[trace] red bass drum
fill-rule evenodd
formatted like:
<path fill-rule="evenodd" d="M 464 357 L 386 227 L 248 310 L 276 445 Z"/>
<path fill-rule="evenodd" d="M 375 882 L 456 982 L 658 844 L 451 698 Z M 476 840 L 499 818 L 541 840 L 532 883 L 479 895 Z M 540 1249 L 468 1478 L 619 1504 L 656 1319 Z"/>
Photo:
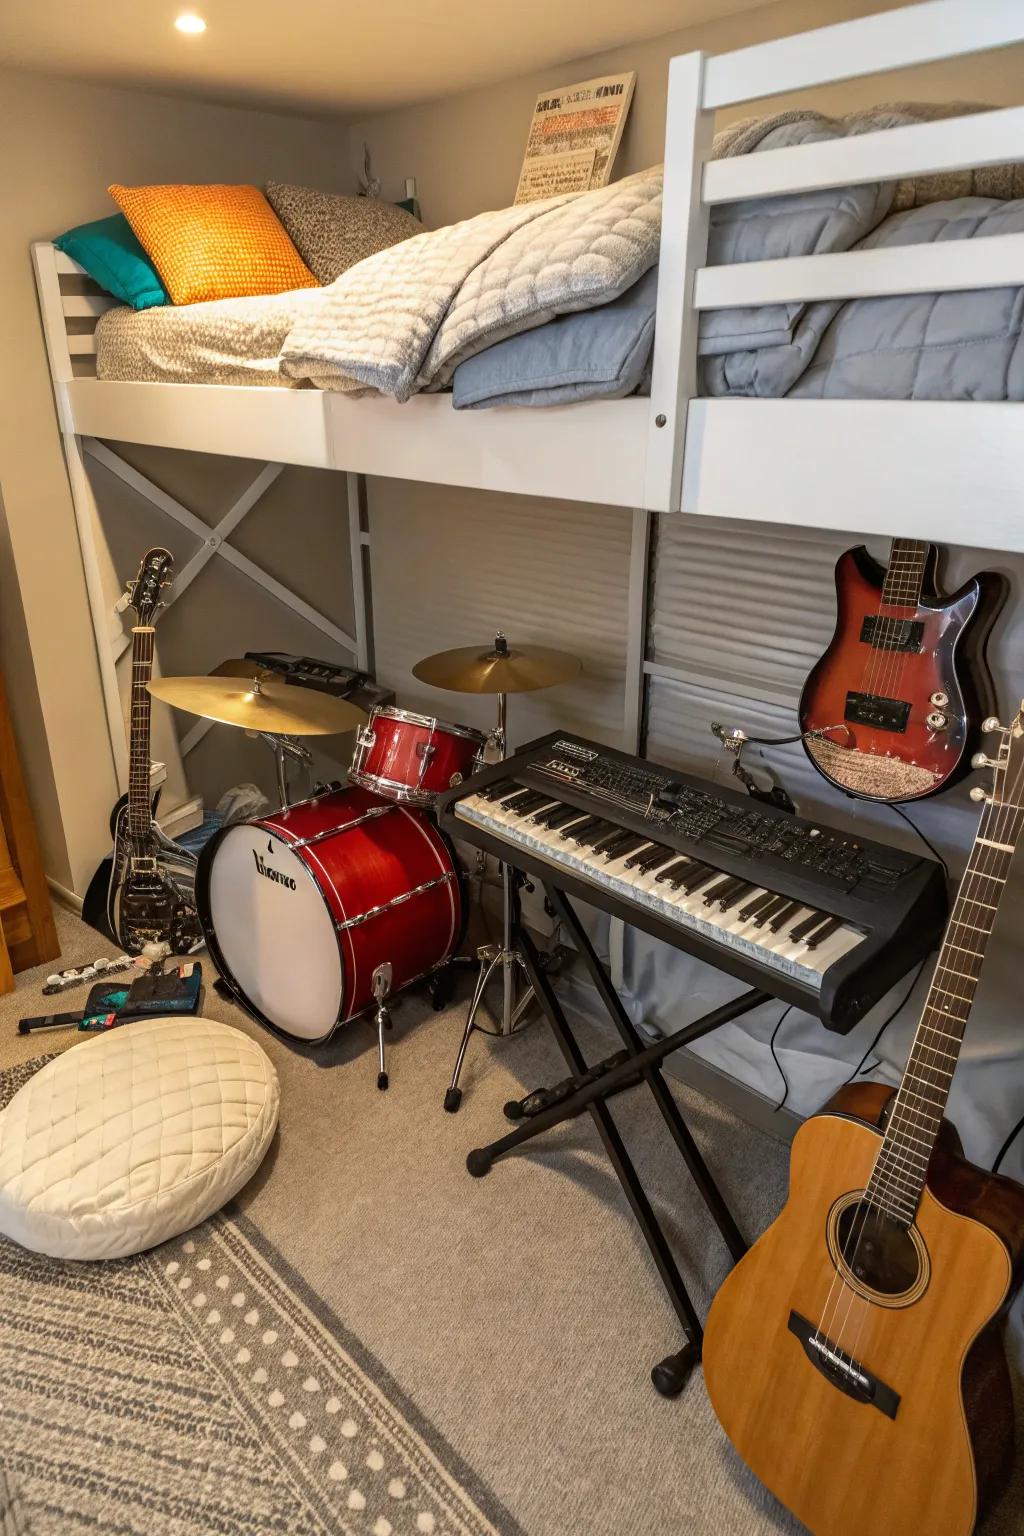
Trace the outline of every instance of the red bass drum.
<path fill-rule="evenodd" d="M 442 966 L 454 952 L 462 936 L 464 907 L 459 873 L 450 844 L 422 811 L 396 804 L 359 787 L 350 787 L 253 821 L 233 825 L 216 834 L 202 852 L 196 876 L 197 907 L 211 957 L 228 987 L 243 1007 L 268 1027 L 300 1041 L 319 1042 L 374 1003 L 374 974 L 388 966 L 387 992 L 392 993 Z"/>

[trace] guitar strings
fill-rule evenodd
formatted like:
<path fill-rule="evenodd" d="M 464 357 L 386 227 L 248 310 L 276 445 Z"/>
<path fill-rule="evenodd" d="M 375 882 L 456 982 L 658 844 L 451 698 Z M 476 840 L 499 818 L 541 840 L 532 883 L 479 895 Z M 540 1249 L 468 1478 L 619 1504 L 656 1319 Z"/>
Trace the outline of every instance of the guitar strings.
<path fill-rule="evenodd" d="M 936 989 L 936 981 L 941 971 L 951 969 L 948 965 L 941 964 L 941 960 L 937 964 L 914 1043 L 908 1068 L 890 1116 L 889 1129 L 895 1131 L 898 1126 L 905 1131 L 908 1124 L 916 1124 L 920 1129 L 920 1111 L 912 1111 L 903 1099 L 903 1092 L 908 1076 L 915 1077 L 928 1089 L 941 1089 L 941 1083 L 935 1080 L 934 1073 L 946 1073 L 946 1069 L 938 1066 L 936 1062 L 921 1060 L 920 1065 L 921 1071 L 911 1073 L 910 1069 L 920 1041 L 922 1053 L 946 1056 L 951 1055 L 937 1046 L 924 1044 L 922 1031 L 926 1028 L 936 1033 L 943 1034 L 936 1026 L 926 1025 L 924 1021 L 932 994 Z M 981 819 L 977 835 L 979 839 L 988 831 L 1002 831 L 1004 835 L 991 840 L 1001 842 L 1005 836 L 1005 826 L 1013 812 L 1020 809 L 1015 803 L 1020 783 L 1024 776 L 1023 768 L 1013 787 L 1014 793 L 1008 800 L 1005 796 L 999 803 L 998 810 L 994 807 L 994 797 Z M 993 878 L 982 866 L 987 855 L 982 854 L 979 858 L 979 868 L 965 870 L 949 927 L 951 929 L 964 925 L 964 919 L 955 915 L 960 904 L 978 900 L 968 894 L 974 884 L 975 878 Z M 889 1164 L 887 1175 L 880 1183 L 877 1189 L 878 1198 L 877 1207 L 884 1211 L 885 1207 L 884 1199 L 887 1192 L 892 1190 L 898 1179 L 909 1165 L 893 1158 Z M 857 1292 L 847 1285 L 853 1294 L 840 1329 L 834 1330 L 841 1298 L 837 1299 L 830 1326 L 834 1333 L 834 1341 L 837 1348 L 841 1347 L 841 1342 L 858 1298 Z M 964 1001 L 969 1012 L 971 999 L 970 986 L 965 993 L 959 990 L 960 979 L 967 979 L 973 982 L 974 978 L 962 978 L 958 972 L 958 979 L 954 986 L 958 989 L 954 992 L 943 983 L 941 990 L 954 1001 Z M 870 1207 L 874 1202 L 865 1197 L 861 1226 L 852 1257 L 848 1260 L 851 1270 L 856 1260 L 864 1230 L 867 1224 Z M 868 1302 L 859 1297 L 864 1307 L 855 1342 L 849 1353 L 854 1356 L 859 1347 L 864 1324 L 869 1314 L 867 1310 Z M 1005 778 L 1005 761 L 996 772 L 996 785 L 1001 771 Z M 967 1016 L 961 1023 L 960 1041 L 962 1041 Z M 1002 828 L 998 819 L 1000 813 L 1005 813 Z M 877 1169 L 881 1158 L 881 1151 L 875 1165 Z M 948 930 L 943 948 L 950 938 Z M 994 862 L 989 854 L 990 865 Z M 916 1112 L 918 1120 L 913 1120 Z M 996 817 L 993 825 L 993 812 Z M 1008 736 L 1004 744 L 1008 744 Z"/>
<path fill-rule="evenodd" d="M 952 1072 L 938 1064 L 937 1060 L 925 1060 L 926 1056 L 948 1058 L 955 1060 L 955 1055 L 925 1041 L 923 1031 L 928 1030 L 946 1038 L 953 1038 L 936 1026 L 924 1023 L 935 990 L 941 990 L 952 1001 L 965 1003 L 967 1011 L 963 1020 L 958 1020 L 960 1031 L 958 1045 L 962 1042 L 972 998 L 972 992 L 978 978 L 964 975 L 954 967 L 943 962 L 941 951 L 914 1042 L 908 1067 L 892 1108 L 886 1139 L 900 1129 L 905 1135 L 910 1124 L 921 1130 L 922 1113 L 911 1109 L 903 1094 L 909 1079 L 915 1078 L 927 1089 L 942 1091 L 941 1076 L 951 1081 Z M 986 842 L 1004 843 L 1013 816 L 1022 812 L 1017 800 L 1024 777 L 1023 765 L 1011 787 L 1011 796 L 1004 795 L 997 803 L 994 794 L 980 820 L 976 841 L 985 837 Z M 843 1290 L 835 1302 L 831 1323 L 827 1323 L 829 1308 L 833 1304 L 834 1280 L 816 1336 L 819 1340 L 823 1330 L 838 1349 L 859 1299 L 864 1307 L 853 1348 L 848 1353 L 855 1357 L 868 1313 L 868 1302 L 840 1275 L 837 1267 L 836 1278 L 842 1278 L 844 1289 L 851 1291 L 851 1298 L 840 1329 L 834 1330 Z M 997 862 L 987 850 L 979 856 L 978 867 L 965 870 L 943 946 L 948 946 L 952 929 L 966 926 L 973 931 L 983 932 L 956 914 L 963 904 L 979 904 L 979 898 L 970 894 L 972 890 L 978 890 L 978 880 L 995 878 L 990 871 Z M 899 1179 L 911 1165 L 890 1154 L 885 1175 L 876 1187 L 877 1200 L 873 1201 L 866 1194 L 863 1202 L 861 1223 L 852 1255 L 847 1261 L 852 1271 L 857 1257 L 872 1205 L 885 1213 L 885 1196 L 897 1187 Z M 1009 730 L 1005 735 L 995 775 L 995 785 L 998 789 L 1000 775 L 1005 779 L 1010 737 Z M 941 971 L 952 971 L 957 978 L 951 987 L 945 983 L 936 987 Z M 880 1165 L 885 1144 L 878 1155 L 872 1177 Z M 960 988 L 963 979 L 970 983 L 966 989 Z M 921 1182 L 923 1191 L 927 1170 L 927 1164 Z M 924 1095 L 912 1095 L 927 1102 Z M 934 1137 L 938 1135 L 939 1126 L 935 1128 Z M 996 833 L 994 837 L 988 838 L 987 833 Z M 911 1168 L 912 1177 L 918 1178 Z"/>
<path fill-rule="evenodd" d="M 886 696 L 882 691 L 888 663 L 892 653 L 891 643 L 898 632 L 896 627 L 903 619 L 881 611 L 886 607 L 914 606 L 916 613 L 917 601 L 911 603 L 908 596 L 911 586 L 911 579 L 908 573 L 914 571 L 918 558 L 916 554 L 912 557 L 905 555 L 898 545 L 903 544 L 912 546 L 915 550 L 927 548 L 918 541 L 894 540 L 889 563 L 881 591 L 873 638 L 877 641 L 865 671 L 862 685 L 865 693 L 874 693 Z M 887 586 L 891 596 L 885 597 Z"/>

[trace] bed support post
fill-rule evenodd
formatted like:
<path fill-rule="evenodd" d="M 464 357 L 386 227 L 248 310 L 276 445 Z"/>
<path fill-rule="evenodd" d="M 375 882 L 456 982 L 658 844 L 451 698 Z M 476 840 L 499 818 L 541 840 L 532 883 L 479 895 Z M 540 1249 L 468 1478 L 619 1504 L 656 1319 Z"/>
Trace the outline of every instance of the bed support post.
<path fill-rule="evenodd" d="M 373 639 L 372 595 L 370 557 L 370 540 L 365 476 L 352 472 L 346 472 L 350 546 L 350 558 L 356 646 L 355 651 L 357 669 L 373 675 L 375 662 Z"/>
<path fill-rule="evenodd" d="M 708 210 L 702 199 L 703 167 L 712 145 L 714 114 L 703 107 L 705 55 L 697 51 L 670 60 L 664 165 L 664 188 L 655 337 L 644 494 L 644 506 L 653 511 L 678 511 L 680 503 L 688 403 L 697 394 L 697 348 L 699 316 L 693 306 L 695 273 L 707 260 Z"/>
<path fill-rule="evenodd" d="M 93 490 L 84 462 L 84 441 L 74 432 L 67 397 L 67 386 L 74 376 L 62 303 L 56 249 L 49 243 L 37 243 L 31 247 L 45 340 L 69 482 L 95 642 L 112 763 L 119 794 L 126 791 L 128 780 L 128 754 L 122 705 L 116 672 L 115 646 L 122 636 L 121 624 L 105 599 L 95 539 L 99 515 Z"/>

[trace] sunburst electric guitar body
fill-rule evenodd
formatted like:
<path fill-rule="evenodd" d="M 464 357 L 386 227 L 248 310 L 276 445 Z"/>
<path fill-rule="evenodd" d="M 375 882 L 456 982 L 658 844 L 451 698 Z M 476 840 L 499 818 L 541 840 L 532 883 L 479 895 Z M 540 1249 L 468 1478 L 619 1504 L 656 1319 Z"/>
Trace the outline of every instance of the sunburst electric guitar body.
<path fill-rule="evenodd" d="M 789 1196 L 781 1215 L 728 1276 L 709 1310 L 703 1353 L 707 1389 L 719 1420 L 741 1456 L 772 1492 L 817 1536 L 968 1536 L 1008 1470 L 1013 1448 L 1013 1400 L 999 1322 L 1021 1281 L 1024 1252 L 1024 1186 L 968 1164 L 944 1110 L 986 948 L 1024 821 L 1024 702 L 1010 728 L 988 719 L 982 729 L 1001 734 L 997 755 L 983 760 L 995 773 L 992 793 L 974 789 L 986 807 L 957 893 L 901 1085 L 852 1084 L 800 1128 L 793 1142 Z"/>

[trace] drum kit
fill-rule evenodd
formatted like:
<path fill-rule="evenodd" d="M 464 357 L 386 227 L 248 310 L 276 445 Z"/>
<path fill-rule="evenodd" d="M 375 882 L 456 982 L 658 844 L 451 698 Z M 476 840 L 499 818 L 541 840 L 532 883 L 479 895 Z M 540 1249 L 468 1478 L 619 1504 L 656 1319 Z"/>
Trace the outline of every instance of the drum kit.
<path fill-rule="evenodd" d="M 269 816 L 225 826 L 203 848 L 196 876 L 196 903 L 208 949 L 226 987 L 241 1006 L 272 1031 L 302 1043 L 323 1044 L 341 1024 L 373 1009 L 378 1038 L 378 1088 L 388 1088 L 384 1034 L 390 1023 L 388 999 L 415 981 L 429 978 L 437 1007 L 464 936 L 468 914 L 464 877 L 454 849 L 437 824 L 431 809 L 439 796 L 471 775 L 482 762 L 507 755 L 507 695 L 544 688 L 572 679 L 582 668 L 578 658 L 539 646 L 512 647 L 500 632 L 490 648 L 465 647 L 428 656 L 412 669 L 419 680 L 453 691 L 496 696 L 497 720 L 490 733 L 385 705 L 367 714 L 346 699 L 289 683 L 247 661 L 227 661 L 211 676 L 158 678 L 149 684 L 151 694 L 176 708 L 243 729 L 274 749 L 281 808 Z M 499 1034 L 514 1033 L 530 1000 L 529 988 L 516 995 L 519 958 L 509 944 L 518 891 L 515 872 L 502 866 L 504 939 L 477 951 L 478 977 L 445 1108 L 458 1109 L 462 1065 L 488 983 L 499 971 L 504 979 Z M 311 761 L 301 739 L 356 729 L 356 746 L 347 786 L 295 802 L 290 801 L 286 764 Z"/>

